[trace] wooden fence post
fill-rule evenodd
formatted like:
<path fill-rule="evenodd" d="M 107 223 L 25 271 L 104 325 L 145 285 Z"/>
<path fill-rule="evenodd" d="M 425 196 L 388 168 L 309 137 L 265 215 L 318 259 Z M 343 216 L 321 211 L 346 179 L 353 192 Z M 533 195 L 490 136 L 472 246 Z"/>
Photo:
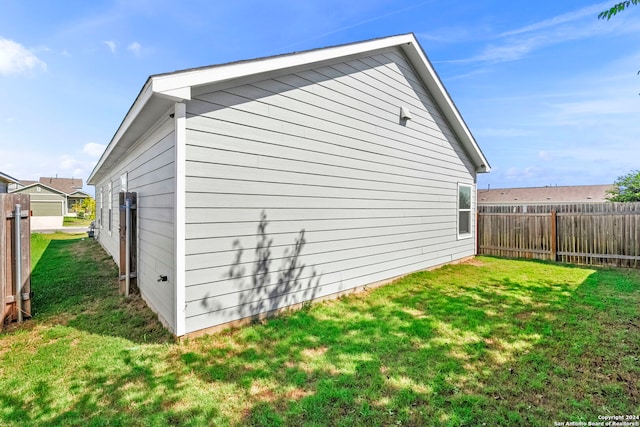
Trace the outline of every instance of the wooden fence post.
<path fill-rule="evenodd" d="M 551 248 L 551 252 L 550 256 L 552 261 L 557 261 L 557 212 L 554 208 L 551 212 L 551 242 L 550 240 Z"/>
<path fill-rule="evenodd" d="M 0 293 L 0 330 L 3 326 L 6 319 L 15 320 L 19 319 L 21 314 L 27 317 L 31 317 L 30 258 L 30 219 L 28 215 L 28 208 L 30 204 L 30 196 L 26 194 L 4 194 L 0 195 L 0 210 L 3 216 L 0 220 Z M 15 237 L 21 238 L 21 259 L 16 259 L 15 248 Z M 17 218 L 14 211 L 16 204 L 24 205 L 25 209 Z M 15 236 L 15 230 L 17 222 L 20 222 L 20 236 Z M 16 286 L 16 276 L 21 276 L 20 286 Z M 17 267 L 22 267 L 19 275 L 16 270 Z M 22 292 L 15 288 L 21 288 Z M 21 308 L 21 313 L 17 312 Z"/>
<path fill-rule="evenodd" d="M 476 208 L 475 235 L 476 250 L 475 252 L 476 256 L 480 254 L 480 245 L 479 234 L 480 230 L 479 221 L 479 212 Z"/>

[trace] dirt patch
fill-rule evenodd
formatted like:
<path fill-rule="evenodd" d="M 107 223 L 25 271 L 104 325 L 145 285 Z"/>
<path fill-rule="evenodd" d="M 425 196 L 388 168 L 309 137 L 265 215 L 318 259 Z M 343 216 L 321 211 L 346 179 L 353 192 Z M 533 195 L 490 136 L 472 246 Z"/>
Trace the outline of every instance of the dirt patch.
<path fill-rule="evenodd" d="M 325 345 L 321 347 L 313 348 L 303 350 L 301 353 L 304 357 L 309 358 L 315 358 L 325 354 L 328 349 Z"/>
<path fill-rule="evenodd" d="M 484 263 L 476 258 L 472 258 L 461 263 L 463 265 L 467 265 L 476 266 L 478 267 L 485 266 L 485 263 Z"/>

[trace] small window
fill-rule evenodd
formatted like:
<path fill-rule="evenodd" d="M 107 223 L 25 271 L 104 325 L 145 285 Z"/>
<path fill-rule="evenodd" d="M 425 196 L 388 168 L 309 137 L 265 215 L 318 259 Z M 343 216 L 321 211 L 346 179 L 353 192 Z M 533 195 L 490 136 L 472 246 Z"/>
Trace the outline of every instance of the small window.
<path fill-rule="evenodd" d="M 467 184 L 458 184 L 458 238 L 468 238 L 472 236 L 471 228 L 472 206 L 471 202 L 472 186 Z"/>
<path fill-rule="evenodd" d="M 100 189 L 100 210 L 99 225 L 102 230 L 103 227 L 104 219 L 103 215 L 104 209 L 104 189 L 102 186 Z"/>
<path fill-rule="evenodd" d="M 36 192 L 41 192 L 41 187 L 37 186 L 39 187 L 36 187 Z"/>
<path fill-rule="evenodd" d="M 121 191 L 126 192 L 124 193 L 128 192 L 128 172 L 123 172 L 125 173 L 121 175 Z"/>
<path fill-rule="evenodd" d="M 111 235 L 112 229 L 112 225 L 113 221 L 112 216 L 112 184 L 113 183 L 109 182 L 108 189 L 108 198 L 107 202 L 108 204 L 108 227 L 109 235 Z"/>

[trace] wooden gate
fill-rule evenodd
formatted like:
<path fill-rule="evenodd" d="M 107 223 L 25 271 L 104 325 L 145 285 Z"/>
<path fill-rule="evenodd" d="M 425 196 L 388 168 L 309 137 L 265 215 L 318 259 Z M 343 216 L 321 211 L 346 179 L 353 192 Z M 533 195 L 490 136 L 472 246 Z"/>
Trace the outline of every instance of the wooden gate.
<path fill-rule="evenodd" d="M 137 268 L 137 196 L 135 192 L 119 192 L 119 228 L 120 246 L 119 267 L 120 281 L 119 290 L 121 294 L 127 295 L 129 291 L 127 288 L 127 274 L 129 275 L 129 286 L 136 286 Z M 129 264 L 128 262 L 129 271 L 127 272 L 127 234 L 130 241 L 129 254 Z M 128 204 L 130 214 L 129 225 L 130 233 L 127 232 L 127 206 Z"/>
<path fill-rule="evenodd" d="M 2 217 L 0 225 L 0 327 L 8 322 L 31 316 L 31 300 L 30 277 L 31 268 L 30 255 L 30 219 L 29 215 L 30 199 L 29 194 L 0 194 L 0 206 Z M 20 245 L 21 253 L 20 260 L 16 259 L 16 251 L 15 228 L 18 221 L 20 222 Z M 21 300 L 18 301 L 16 277 L 21 276 Z M 18 203 L 21 207 L 21 216 L 16 219 L 15 210 Z M 19 315 L 19 305 L 21 305 L 22 316 Z M 16 269 L 21 265 L 20 272 Z"/>

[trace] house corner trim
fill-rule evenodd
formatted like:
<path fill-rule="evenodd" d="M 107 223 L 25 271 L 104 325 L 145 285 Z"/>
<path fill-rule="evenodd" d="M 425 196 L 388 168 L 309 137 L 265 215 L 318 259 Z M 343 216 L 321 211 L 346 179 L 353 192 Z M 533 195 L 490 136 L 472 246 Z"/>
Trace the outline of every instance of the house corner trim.
<path fill-rule="evenodd" d="M 186 332 L 186 320 L 185 316 L 186 310 L 186 261 L 185 257 L 186 253 L 186 143 L 186 104 L 176 102 L 174 112 L 175 140 L 175 277 L 174 281 L 175 291 L 175 331 L 177 336 L 183 336 Z"/>

